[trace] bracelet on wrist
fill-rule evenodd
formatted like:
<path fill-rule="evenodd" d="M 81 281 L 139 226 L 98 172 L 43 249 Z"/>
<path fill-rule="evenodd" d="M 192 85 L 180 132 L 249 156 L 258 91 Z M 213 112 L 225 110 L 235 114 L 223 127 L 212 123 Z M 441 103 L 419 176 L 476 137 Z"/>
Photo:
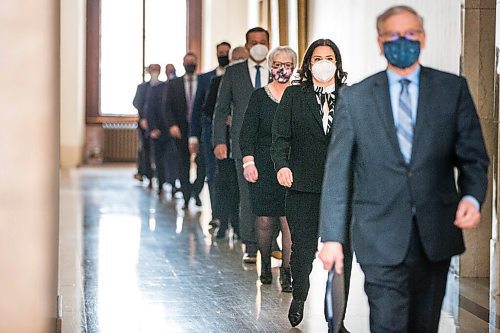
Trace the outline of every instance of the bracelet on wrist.
<path fill-rule="evenodd" d="M 251 165 L 255 165 L 255 162 L 253 161 L 250 161 L 243 163 L 243 168 L 245 168 Z"/>

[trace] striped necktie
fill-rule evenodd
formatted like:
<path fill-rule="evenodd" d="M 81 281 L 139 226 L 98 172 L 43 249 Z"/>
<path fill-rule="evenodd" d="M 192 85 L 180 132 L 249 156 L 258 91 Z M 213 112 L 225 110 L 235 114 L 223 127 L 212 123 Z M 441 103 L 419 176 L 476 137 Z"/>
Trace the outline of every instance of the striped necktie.
<path fill-rule="evenodd" d="M 407 164 L 410 162 L 412 150 L 413 130 L 412 114 L 411 101 L 411 97 L 409 93 L 409 85 L 411 81 L 407 79 L 400 79 L 401 87 L 401 92 L 399 96 L 399 106 L 397 115 L 398 117 L 398 123 L 397 134 L 401 152 Z"/>

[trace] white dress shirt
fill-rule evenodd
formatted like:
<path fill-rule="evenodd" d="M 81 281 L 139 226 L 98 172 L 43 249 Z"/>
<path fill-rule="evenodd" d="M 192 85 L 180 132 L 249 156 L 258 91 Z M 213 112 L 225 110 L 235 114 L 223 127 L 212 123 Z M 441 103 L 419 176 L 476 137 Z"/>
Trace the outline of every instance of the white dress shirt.
<path fill-rule="evenodd" d="M 269 71 L 266 60 L 258 64 L 252 60 L 253 59 L 248 58 L 248 64 L 249 72 L 253 87 L 255 87 L 256 65 L 260 65 L 260 76 L 261 82 L 260 87 L 263 87 L 269 83 Z"/>

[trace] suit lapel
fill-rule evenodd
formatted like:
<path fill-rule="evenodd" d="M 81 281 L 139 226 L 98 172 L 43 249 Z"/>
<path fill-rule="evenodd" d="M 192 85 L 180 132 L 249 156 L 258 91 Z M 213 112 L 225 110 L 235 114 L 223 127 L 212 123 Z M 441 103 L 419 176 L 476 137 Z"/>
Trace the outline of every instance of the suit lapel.
<path fill-rule="evenodd" d="M 248 64 L 248 60 L 244 61 L 242 64 L 243 66 L 243 63 L 245 67 L 241 68 L 244 69 L 241 71 L 244 78 L 242 83 L 246 84 L 248 86 L 252 89 L 254 88 L 252 82 L 249 71 Z M 244 83 L 245 82 L 247 83 Z"/>
<path fill-rule="evenodd" d="M 418 153 L 419 143 L 426 138 L 425 134 L 423 133 L 430 122 L 429 120 L 430 114 L 430 108 L 432 96 L 432 82 L 430 77 L 429 72 L 426 68 L 422 66 L 421 69 L 419 81 L 419 93 L 418 100 L 417 115 L 412 146 L 412 156 L 411 160 L 414 161 L 414 156 Z"/>
<path fill-rule="evenodd" d="M 306 92 L 306 98 L 305 103 L 306 103 L 305 107 L 311 112 L 313 117 L 315 121 L 319 127 L 319 129 L 323 135 L 325 135 L 323 127 L 322 120 L 320 113 L 320 108 L 316 98 L 316 96 L 312 87 L 308 86 Z"/>
<path fill-rule="evenodd" d="M 186 113 L 187 115 L 187 103 L 186 92 L 184 82 L 184 76 L 186 75 L 183 75 L 179 81 L 179 90 L 181 93 L 181 102 Z"/>
<path fill-rule="evenodd" d="M 397 137 L 397 133 L 396 129 L 390 100 L 390 96 L 387 75 L 385 71 L 379 74 L 379 78 L 374 85 L 373 89 L 373 93 L 377 106 L 377 112 L 381 119 L 388 136 L 389 140 L 391 144 L 395 150 L 399 159 L 404 162 L 404 159 L 401 153 Z"/>

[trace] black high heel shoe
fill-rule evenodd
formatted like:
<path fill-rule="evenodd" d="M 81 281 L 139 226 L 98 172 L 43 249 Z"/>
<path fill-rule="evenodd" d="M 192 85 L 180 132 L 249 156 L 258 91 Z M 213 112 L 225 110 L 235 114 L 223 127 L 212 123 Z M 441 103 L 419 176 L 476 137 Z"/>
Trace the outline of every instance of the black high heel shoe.
<path fill-rule="evenodd" d="M 291 271 L 290 267 L 285 268 L 281 267 L 280 270 L 280 282 L 282 290 L 282 292 L 286 292 L 289 293 L 293 291 L 291 277 Z"/>
<path fill-rule="evenodd" d="M 271 263 L 269 262 L 270 263 L 261 262 L 261 271 L 260 280 L 262 284 L 271 284 L 272 282 L 272 278 Z"/>
<path fill-rule="evenodd" d="M 288 314 L 288 318 L 290 323 L 293 327 L 297 326 L 302 320 L 303 318 L 303 314 L 305 301 L 301 301 L 293 299 L 292 300 Z"/>

